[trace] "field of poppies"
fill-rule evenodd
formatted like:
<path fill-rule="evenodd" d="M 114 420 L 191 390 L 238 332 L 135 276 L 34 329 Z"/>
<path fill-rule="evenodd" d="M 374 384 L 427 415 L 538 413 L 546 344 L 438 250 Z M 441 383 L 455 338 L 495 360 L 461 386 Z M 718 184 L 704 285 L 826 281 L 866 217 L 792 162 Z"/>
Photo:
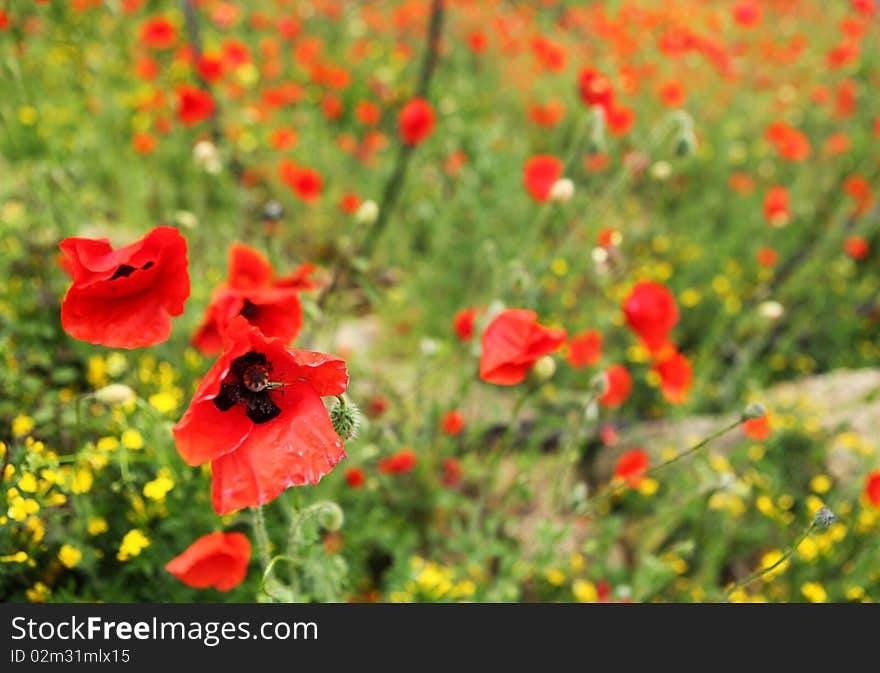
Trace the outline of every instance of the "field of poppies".
<path fill-rule="evenodd" d="M 880 599 L 880 213 L 876 196 L 880 183 L 880 9 L 874 0 L 617 0 L 594 2 L 483 0 L 0 0 L 0 486 L 0 601 L 466 602 L 868 602 Z"/>

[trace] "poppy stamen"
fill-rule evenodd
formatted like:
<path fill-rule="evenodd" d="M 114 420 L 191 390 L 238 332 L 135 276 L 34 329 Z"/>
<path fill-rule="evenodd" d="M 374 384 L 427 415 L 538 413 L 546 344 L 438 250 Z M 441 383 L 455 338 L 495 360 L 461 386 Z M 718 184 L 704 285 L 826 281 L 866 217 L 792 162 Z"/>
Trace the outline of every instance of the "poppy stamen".
<path fill-rule="evenodd" d="M 260 365 L 253 365 L 244 371 L 242 378 L 242 382 L 247 389 L 253 392 L 260 392 L 264 390 L 270 385 L 268 369 L 264 366 Z"/>

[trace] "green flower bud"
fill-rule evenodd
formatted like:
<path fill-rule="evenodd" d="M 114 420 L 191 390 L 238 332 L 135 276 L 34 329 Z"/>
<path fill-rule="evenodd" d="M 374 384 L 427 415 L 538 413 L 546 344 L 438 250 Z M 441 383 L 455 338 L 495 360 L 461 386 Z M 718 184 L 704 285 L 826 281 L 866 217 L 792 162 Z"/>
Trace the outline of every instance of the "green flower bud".
<path fill-rule="evenodd" d="M 743 420 L 752 420 L 764 417 L 767 413 L 765 407 L 760 403 L 755 402 L 748 405 L 743 412 L 742 417 Z"/>
<path fill-rule="evenodd" d="M 338 397 L 339 403 L 330 410 L 330 418 L 334 429 L 341 439 L 345 441 L 356 438 L 360 424 L 360 413 L 356 405 L 346 402 L 342 397 Z"/>

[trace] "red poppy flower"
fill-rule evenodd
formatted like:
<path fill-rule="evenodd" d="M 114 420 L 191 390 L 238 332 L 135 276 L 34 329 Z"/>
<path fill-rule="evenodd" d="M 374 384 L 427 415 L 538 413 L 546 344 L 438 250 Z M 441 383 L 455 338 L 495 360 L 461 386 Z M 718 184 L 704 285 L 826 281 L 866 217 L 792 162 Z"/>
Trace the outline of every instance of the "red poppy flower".
<path fill-rule="evenodd" d="M 880 470 L 876 470 L 867 476 L 865 487 L 865 495 L 870 504 L 880 508 Z"/>
<path fill-rule="evenodd" d="M 147 133 L 135 133 L 132 139 L 132 147 L 139 153 L 145 155 L 151 154 L 155 149 L 158 144 L 158 139 L 154 136 Z"/>
<path fill-rule="evenodd" d="M 500 385 L 514 385 L 522 382 L 537 359 L 558 349 L 566 339 L 566 330 L 546 327 L 537 323 L 537 315 L 534 311 L 519 309 L 508 309 L 498 314 L 484 332 L 482 339 L 482 351 L 480 365 L 480 378 L 485 382 Z"/>
<path fill-rule="evenodd" d="M 62 326 L 71 336 L 90 343 L 119 348 L 135 348 L 155 345 L 166 340 L 171 332 L 170 316 L 181 315 L 190 291 L 186 241 L 177 230 L 163 225 L 154 229 L 141 240 L 114 251 L 108 239 L 67 238 L 59 244 L 64 256 L 62 265 L 73 280 L 61 307 Z"/>
<path fill-rule="evenodd" d="M 249 506 L 258 506 L 272 500 L 288 487 L 316 483 L 345 456 L 342 442 L 335 431 L 321 397 L 342 394 L 349 383 L 345 362 L 333 355 L 287 348 L 281 340 L 266 337 L 239 315 L 231 321 L 225 333 L 224 352 L 204 377 L 188 408 L 173 430 L 178 451 L 187 463 L 193 466 L 212 461 L 212 500 L 215 511 L 221 515 Z"/>
<path fill-rule="evenodd" d="M 861 260 L 867 257 L 870 251 L 869 242 L 861 236 L 855 235 L 847 238 L 844 243 L 844 249 L 846 254 L 851 258 L 855 260 Z"/>
<path fill-rule="evenodd" d="M 599 430 L 599 438 L 605 446 L 613 447 L 619 442 L 619 434 L 615 426 L 610 424 L 606 424 Z"/>
<path fill-rule="evenodd" d="M 685 356 L 677 352 L 673 353 L 654 364 L 654 370 L 661 378 L 661 390 L 665 398 L 673 404 L 681 404 L 685 402 L 692 382 L 693 374 L 691 364 Z"/>
<path fill-rule="evenodd" d="M 259 328 L 264 335 L 289 343 L 296 337 L 302 325 L 302 309 L 297 293 L 314 287 L 307 275 L 314 269 L 311 265 L 304 265 L 288 277 L 274 279 L 274 271 L 269 261 L 257 251 L 243 244 L 235 243 L 229 248 L 228 281 L 217 287 L 200 326 L 193 337 L 193 344 L 204 354 L 217 354 L 223 349 L 223 335 L 230 322 L 237 316 L 242 316 L 251 324 Z"/>
<path fill-rule="evenodd" d="M 292 161 L 285 159 L 279 163 L 279 174 L 282 180 L 286 183 L 293 193 L 305 202 L 310 204 L 316 202 L 320 197 L 323 190 L 323 180 L 321 176 L 316 170 L 299 166 Z"/>
<path fill-rule="evenodd" d="M 757 260 L 760 265 L 768 268 L 772 268 L 778 263 L 779 255 L 773 248 L 763 247 L 757 251 Z"/>
<path fill-rule="evenodd" d="M 614 93 L 612 85 L 609 79 L 601 73 L 591 68 L 584 68 L 580 73 L 578 79 L 578 84 L 580 96 L 583 102 L 589 106 L 599 106 L 607 110 L 612 104 L 614 97 Z"/>
<path fill-rule="evenodd" d="M 286 150 L 291 149 L 296 145 L 298 138 L 298 134 L 294 129 L 287 127 L 283 127 L 275 130 L 270 134 L 270 142 L 273 148 L 280 150 Z"/>
<path fill-rule="evenodd" d="M 633 449 L 622 454 L 618 459 L 615 465 L 614 474 L 615 479 L 619 480 L 626 481 L 630 487 L 636 488 L 640 485 L 643 479 L 643 473 L 650 467 L 650 460 L 648 455 L 643 449 Z"/>
<path fill-rule="evenodd" d="M 532 122 L 538 126 L 550 128 L 555 126 L 564 118 L 566 109 L 563 102 L 558 99 L 553 99 L 544 104 L 535 104 L 529 107 L 529 117 Z"/>
<path fill-rule="evenodd" d="M 783 187 L 773 187 L 767 192 L 764 202 L 764 215 L 768 222 L 773 226 L 779 227 L 788 224 L 790 219 L 789 200 L 788 191 Z"/>
<path fill-rule="evenodd" d="M 803 161 L 811 156 L 811 147 L 807 136 L 797 129 L 783 122 L 774 122 L 769 125 L 766 132 L 766 137 L 774 146 L 782 158 L 791 161 Z"/>
<path fill-rule="evenodd" d="M 733 17 L 736 23 L 741 26 L 747 28 L 751 28 L 756 26 L 760 23 L 762 14 L 761 8 L 757 3 L 750 0 L 744 0 L 734 5 L 733 10 Z"/>
<path fill-rule="evenodd" d="M 742 427 L 744 433 L 749 437 L 757 441 L 762 441 L 766 439 L 770 436 L 771 432 L 769 416 L 765 414 L 764 416 L 754 419 L 749 419 L 743 422 Z"/>
<path fill-rule="evenodd" d="M 564 169 L 563 162 L 555 156 L 549 155 L 539 155 L 529 158 L 525 163 L 523 171 L 523 178 L 525 187 L 534 200 L 538 202 L 546 202 L 550 197 L 551 190 L 554 184 L 562 177 Z"/>
<path fill-rule="evenodd" d="M 619 406 L 624 403 L 631 393 L 632 387 L 632 379 L 630 374 L 624 366 L 619 364 L 610 366 L 605 370 L 604 374 L 607 386 L 605 391 L 598 400 L 601 406 L 612 408 Z"/>
<path fill-rule="evenodd" d="M 229 591 L 241 583 L 246 576 L 251 554 L 251 543 L 244 534 L 237 532 L 230 533 L 217 532 L 200 537 L 181 554 L 170 561 L 165 567 L 167 571 L 189 586 L 201 589 L 212 587 L 220 591 Z"/>
<path fill-rule="evenodd" d="M 468 47 L 473 53 L 478 54 L 484 52 L 488 47 L 488 37 L 483 31 L 474 31 L 468 35 L 467 39 Z"/>
<path fill-rule="evenodd" d="M 354 466 L 346 471 L 345 476 L 346 481 L 349 486 L 354 489 L 360 488 L 365 483 L 365 474 L 363 470 Z"/>
<path fill-rule="evenodd" d="M 412 470 L 415 466 L 417 462 L 417 457 L 414 451 L 410 448 L 406 448 L 380 461 L 377 467 L 379 472 L 385 474 L 400 474 Z"/>
<path fill-rule="evenodd" d="M 398 120 L 400 136 L 404 143 L 411 146 L 418 145 L 429 137 L 434 129 L 435 121 L 435 116 L 432 106 L 424 99 L 417 98 L 410 101 L 401 109 Z"/>
<path fill-rule="evenodd" d="M 339 206 L 342 211 L 351 214 L 356 213 L 361 204 L 361 199 L 356 193 L 345 193 L 340 201 Z"/>
<path fill-rule="evenodd" d="M 649 351 L 657 352 L 666 344 L 669 334 L 680 318 L 674 295 L 664 286 L 652 281 L 642 281 L 637 283 L 624 302 L 623 308 L 627 324 L 640 338 Z"/>
<path fill-rule="evenodd" d="M 455 332 L 459 339 L 463 341 L 469 340 L 474 335 L 474 326 L 478 310 L 477 308 L 468 308 L 460 311 L 454 316 L 453 327 Z"/>
<path fill-rule="evenodd" d="M 458 435 L 464 430 L 465 424 L 465 419 L 463 414 L 457 410 L 453 410 L 446 413 L 443 418 L 441 424 L 442 431 L 446 434 L 451 435 Z"/>
<path fill-rule="evenodd" d="M 628 107 L 623 105 L 614 105 L 606 110 L 606 120 L 609 132 L 615 136 L 624 136 L 631 130 L 635 122 L 635 111 Z"/>
<path fill-rule="evenodd" d="M 371 399 L 368 404 L 366 410 L 367 415 L 372 418 L 378 418 L 385 414 L 388 410 L 390 405 L 387 399 L 381 396 L 376 396 Z"/>
<path fill-rule="evenodd" d="M 381 110 L 378 105 L 370 101 L 359 101 L 355 107 L 355 116 L 362 125 L 369 126 L 373 126 L 379 123 L 381 119 Z"/>
<path fill-rule="evenodd" d="M 672 109 L 676 109 L 682 107 L 687 97 L 686 91 L 683 85 L 678 80 L 674 80 L 662 84 L 659 90 L 659 94 L 662 101 L 665 106 Z"/>
<path fill-rule="evenodd" d="M 447 458 L 442 462 L 443 473 L 441 481 L 444 486 L 451 487 L 455 487 L 461 482 L 462 474 L 462 469 L 459 461 L 454 458 Z"/>
<path fill-rule="evenodd" d="M 571 338 L 567 345 L 566 359 L 571 366 L 578 369 L 594 365 L 601 359 L 603 339 L 602 334 L 597 330 L 591 329 L 583 332 Z"/>
<path fill-rule="evenodd" d="M 168 49 L 174 46 L 177 40 L 177 30 L 170 20 L 163 16 L 156 16 L 148 19 L 141 25 L 139 37 L 142 44 L 148 48 L 153 49 Z"/>
<path fill-rule="evenodd" d="M 186 84 L 181 84 L 176 88 L 177 102 L 177 117 L 185 126 L 191 126 L 210 118 L 215 112 L 215 101 L 209 92 L 198 87 Z"/>
<path fill-rule="evenodd" d="M 222 79 L 224 74 L 224 63 L 221 56 L 203 54 L 199 58 L 197 64 L 197 70 L 202 79 L 207 82 L 212 83 L 216 82 Z"/>

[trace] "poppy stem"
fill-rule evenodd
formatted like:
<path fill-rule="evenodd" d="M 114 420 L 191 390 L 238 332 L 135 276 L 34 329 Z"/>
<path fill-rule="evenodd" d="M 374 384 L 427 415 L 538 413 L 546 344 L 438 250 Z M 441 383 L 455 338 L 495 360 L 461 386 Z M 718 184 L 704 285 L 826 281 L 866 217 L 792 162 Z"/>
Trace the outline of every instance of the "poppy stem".
<path fill-rule="evenodd" d="M 261 565 L 265 574 L 268 570 L 270 565 L 269 540 L 266 528 L 265 520 L 262 506 L 251 507 L 252 517 L 252 523 L 256 539 Z"/>
<path fill-rule="evenodd" d="M 370 258 L 376 243 L 385 229 L 404 185 L 408 166 L 415 147 L 400 141 L 393 170 L 385 185 L 379 205 L 377 218 L 365 235 L 365 239 L 357 257 Z M 427 98 L 432 80 L 439 58 L 439 49 L 444 17 L 444 0 L 432 0 L 431 12 L 426 46 L 415 91 L 415 97 Z M 317 299 L 318 308 L 323 310 L 329 297 L 337 288 L 343 279 L 349 266 L 345 260 L 340 260 L 335 266 L 330 281 Z"/>
<path fill-rule="evenodd" d="M 797 550 L 803 541 L 814 531 L 818 524 L 814 519 L 810 524 L 782 556 L 772 564 L 753 573 L 731 586 L 725 593 L 724 602 L 729 602 L 733 594 L 737 591 L 744 588 L 758 579 L 766 575 L 787 561 Z"/>
<path fill-rule="evenodd" d="M 747 420 L 747 416 L 740 416 L 737 420 L 719 429 L 707 436 L 698 443 L 667 460 L 636 475 L 643 479 L 654 475 L 676 463 L 689 457 L 702 450 L 711 442 L 738 427 Z M 590 509 L 617 493 L 626 486 L 627 481 L 613 480 L 589 500 Z"/>

